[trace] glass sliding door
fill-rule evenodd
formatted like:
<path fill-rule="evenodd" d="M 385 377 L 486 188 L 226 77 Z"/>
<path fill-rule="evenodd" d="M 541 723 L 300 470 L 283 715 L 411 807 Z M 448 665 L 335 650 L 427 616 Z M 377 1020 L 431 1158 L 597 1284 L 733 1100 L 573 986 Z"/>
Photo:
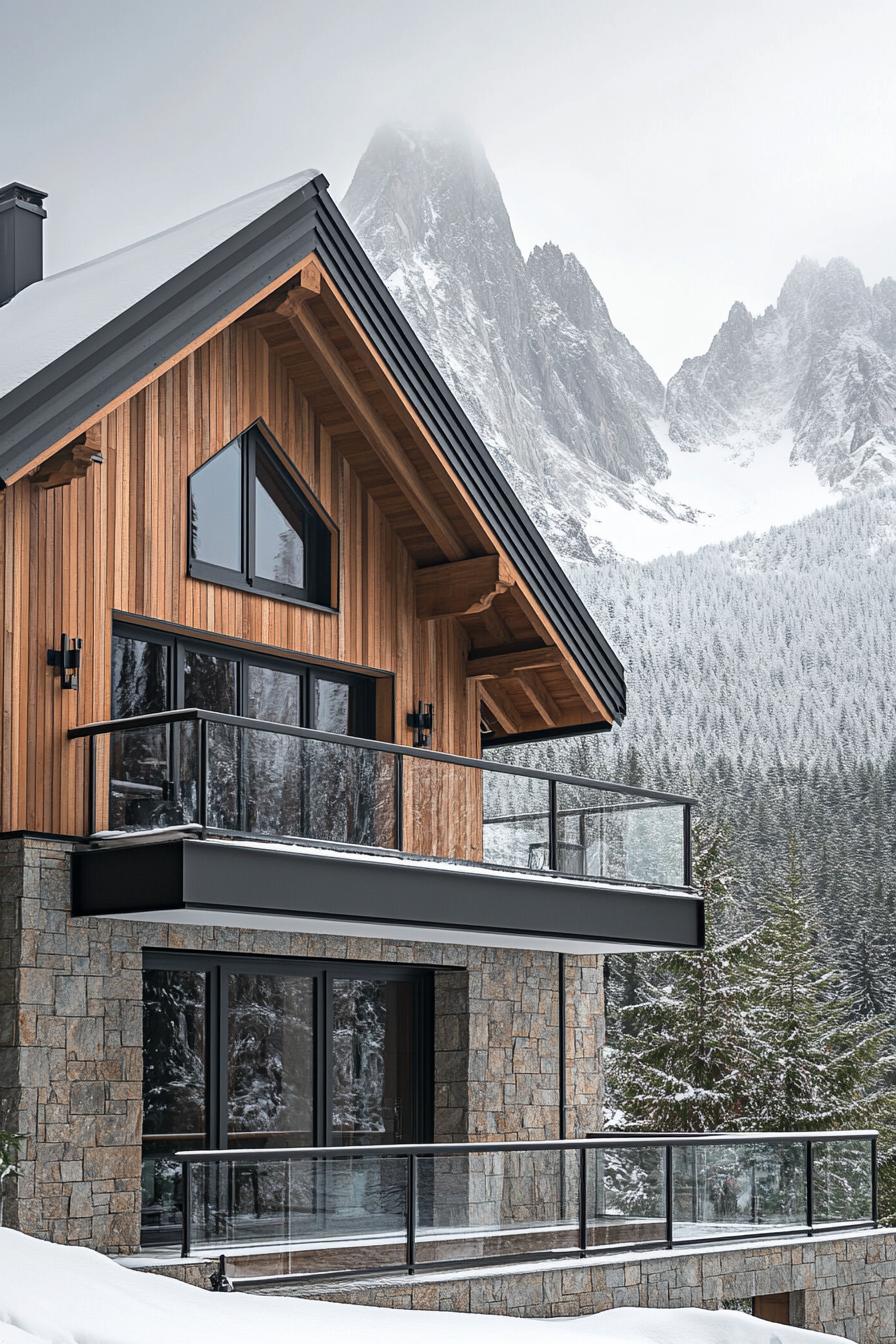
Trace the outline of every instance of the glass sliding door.
<path fill-rule="evenodd" d="M 198 1170 L 194 1204 L 210 1240 L 223 1230 L 242 1242 L 274 1242 L 309 1231 L 324 1235 L 333 1217 L 362 1231 L 390 1231 L 403 1217 L 405 1163 L 397 1158 L 392 1170 L 364 1156 L 371 1145 L 432 1139 L 432 973 L 414 968 L 350 963 L 160 952 L 146 954 L 144 974 L 144 1084 L 143 1225 L 145 1242 L 177 1240 L 182 1203 L 181 1174 L 173 1155 L 184 1148 L 281 1149 L 333 1144 L 358 1148 L 357 1156 L 339 1161 L 242 1160 Z"/>
<path fill-rule="evenodd" d="M 149 968 L 144 971 L 143 1002 L 143 1116 L 142 1183 L 142 1224 L 145 1241 L 178 1234 L 182 1205 L 182 1181 L 180 1165 L 173 1158 L 177 1151 L 204 1146 L 207 1140 L 207 976 L 203 970 Z"/>
<path fill-rule="evenodd" d="M 366 978 L 334 978 L 332 982 L 332 1087 L 331 1143 L 356 1146 L 410 1142 L 417 1129 L 414 1083 L 414 1022 L 415 988 L 412 982 Z"/>
<path fill-rule="evenodd" d="M 211 723 L 208 729 L 209 760 L 208 821 L 211 827 L 254 835 L 392 847 L 395 843 L 395 761 L 390 755 L 251 728 Z M 286 726 L 371 738 L 376 735 L 375 678 L 128 626 L 122 623 L 113 628 L 112 654 L 113 716 L 127 717 L 177 708 L 198 708 Z M 199 736 L 194 724 L 127 730 L 112 735 L 111 828 L 125 829 L 196 822 Z"/>

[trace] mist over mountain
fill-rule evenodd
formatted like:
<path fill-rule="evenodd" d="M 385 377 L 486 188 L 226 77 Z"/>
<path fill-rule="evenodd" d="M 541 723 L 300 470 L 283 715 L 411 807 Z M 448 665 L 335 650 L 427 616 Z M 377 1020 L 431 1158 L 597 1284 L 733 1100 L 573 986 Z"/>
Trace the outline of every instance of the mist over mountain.
<path fill-rule="evenodd" d="M 522 256 L 495 175 L 476 140 L 455 132 L 422 137 L 398 127 L 382 127 L 362 157 L 342 207 L 375 264 L 473 422 L 559 554 L 579 561 L 616 551 L 642 559 L 787 523 L 851 491 L 888 481 L 896 470 L 896 281 L 884 280 L 870 289 L 849 261 L 799 262 L 787 279 L 776 304 L 755 318 L 737 301 L 705 354 L 686 360 L 665 390 L 649 364 L 613 322 L 604 300 L 580 260 L 550 241 Z"/>
<path fill-rule="evenodd" d="M 584 557 L 601 550 L 600 538 L 587 534 L 594 501 L 610 497 L 622 508 L 647 508 L 686 517 L 690 510 L 669 505 L 653 487 L 668 473 L 667 457 L 649 423 L 662 414 L 664 388 L 650 366 L 613 323 L 603 299 L 578 259 L 549 242 L 522 257 L 497 181 L 480 145 L 464 135 L 418 137 L 393 126 L 374 135 L 341 206 L 394 296 L 475 425 L 555 545 L 566 554 Z"/>

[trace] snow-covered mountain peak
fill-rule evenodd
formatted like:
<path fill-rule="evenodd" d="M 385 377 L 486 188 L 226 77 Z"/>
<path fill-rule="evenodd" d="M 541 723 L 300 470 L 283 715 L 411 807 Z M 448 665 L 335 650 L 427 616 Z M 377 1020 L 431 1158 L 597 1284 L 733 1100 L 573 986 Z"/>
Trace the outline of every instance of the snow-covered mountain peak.
<path fill-rule="evenodd" d="M 757 316 L 736 300 L 705 353 L 685 361 L 665 391 L 652 368 L 615 324 L 598 288 L 579 259 L 551 240 L 522 257 L 500 187 L 482 146 L 468 131 L 445 127 L 425 135 L 401 126 L 385 126 L 373 136 L 342 206 L 378 269 L 490 449 L 558 552 L 579 559 L 604 553 L 609 544 L 640 558 L 726 539 L 800 518 L 844 490 L 877 484 L 896 473 L 896 282 L 886 278 L 870 289 L 848 259 L 798 260 L 782 286 L 776 303 Z"/>
<path fill-rule="evenodd" d="M 670 506 L 652 488 L 667 472 L 666 457 L 648 422 L 662 412 L 663 387 L 646 361 L 614 325 L 604 301 L 580 262 L 551 242 L 534 249 L 527 261 L 518 247 L 497 180 L 480 145 L 467 136 L 417 135 L 389 126 L 378 131 L 362 159 L 342 206 L 372 259 L 485 440 L 556 547 L 568 555 L 601 550 L 600 537 L 586 538 L 596 501 L 612 498 L 624 509 L 648 507 L 660 514 Z"/>
<path fill-rule="evenodd" d="M 791 439 L 790 462 L 811 464 L 821 482 L 837 489 L 864 487 L 889 478 L 896 468 L 896 287 L 889 279 L 869 289 L 856 265 L 838 256 L 823 266 L 804 257 L 786 278 L 777 303 L 758 318 L 751 317 L 744 305 L 736 302 L 705 355 L 686 360 L 667 388 L 666 409 L 671 439 L 686 449 L 747 454 L 785 435 Z"/>

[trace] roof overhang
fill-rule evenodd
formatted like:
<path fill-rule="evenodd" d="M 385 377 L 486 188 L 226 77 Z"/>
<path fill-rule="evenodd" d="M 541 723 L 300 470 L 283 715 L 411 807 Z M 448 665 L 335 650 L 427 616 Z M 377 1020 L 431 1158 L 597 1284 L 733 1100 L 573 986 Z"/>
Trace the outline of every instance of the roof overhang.
<path fill-rule="evenodd" d="M 703 944 L 703 902 L 694 892 L 604 883 L 545 874 L 512 872 L 469 864 L 287 844 L 176 837 L 162 841 L 133 840 L 74 851 L 71 908 L 75 916 L 107 917 L 144 922 L 210 925 L 589 953 L 701 948 Z"/>

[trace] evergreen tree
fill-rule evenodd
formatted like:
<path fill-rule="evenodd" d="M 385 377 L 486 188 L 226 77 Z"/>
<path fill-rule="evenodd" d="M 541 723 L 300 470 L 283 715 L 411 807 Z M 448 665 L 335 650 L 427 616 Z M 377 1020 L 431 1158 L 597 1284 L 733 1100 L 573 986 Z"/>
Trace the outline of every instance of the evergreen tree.
<path fill-rule="evenodd" d="M 785 875 L 767 898 L 755 972 L 763 1004 L 757 1030 L 764 1047 L 762 1095 L 756 1123 L 767 1129 L 852 1126 L 865 1118 L 875 1099 L 885 1100 L 879 1088 L 890 1035 L 889 1023 L 880 1016 L 857 1020 L 855 1000 L 845 992 L 843 976 L 831 966 L 806 893 L 795 841 L 791 839 Z"/>
<path fill-rule="evenodd" d="M 725 937 L 731 922 L 728 889 L 727 834 L 721 825 L 697 823 L 693 834 L 694 879 L 706 902 L 706 950 L 701 953 L 679 953 L 658 957 L 643 987 L 641 1002 L 620 1011 L 623 1030 L 608 1053 L 610 1092 L 628 1127 L 662 1130 L 712 1130 L 737 1128 L 755 1109 L 755 1038 L 759 1006 L 751 1000 L 749 969 L 756 955 L 756 933 Z"/>

